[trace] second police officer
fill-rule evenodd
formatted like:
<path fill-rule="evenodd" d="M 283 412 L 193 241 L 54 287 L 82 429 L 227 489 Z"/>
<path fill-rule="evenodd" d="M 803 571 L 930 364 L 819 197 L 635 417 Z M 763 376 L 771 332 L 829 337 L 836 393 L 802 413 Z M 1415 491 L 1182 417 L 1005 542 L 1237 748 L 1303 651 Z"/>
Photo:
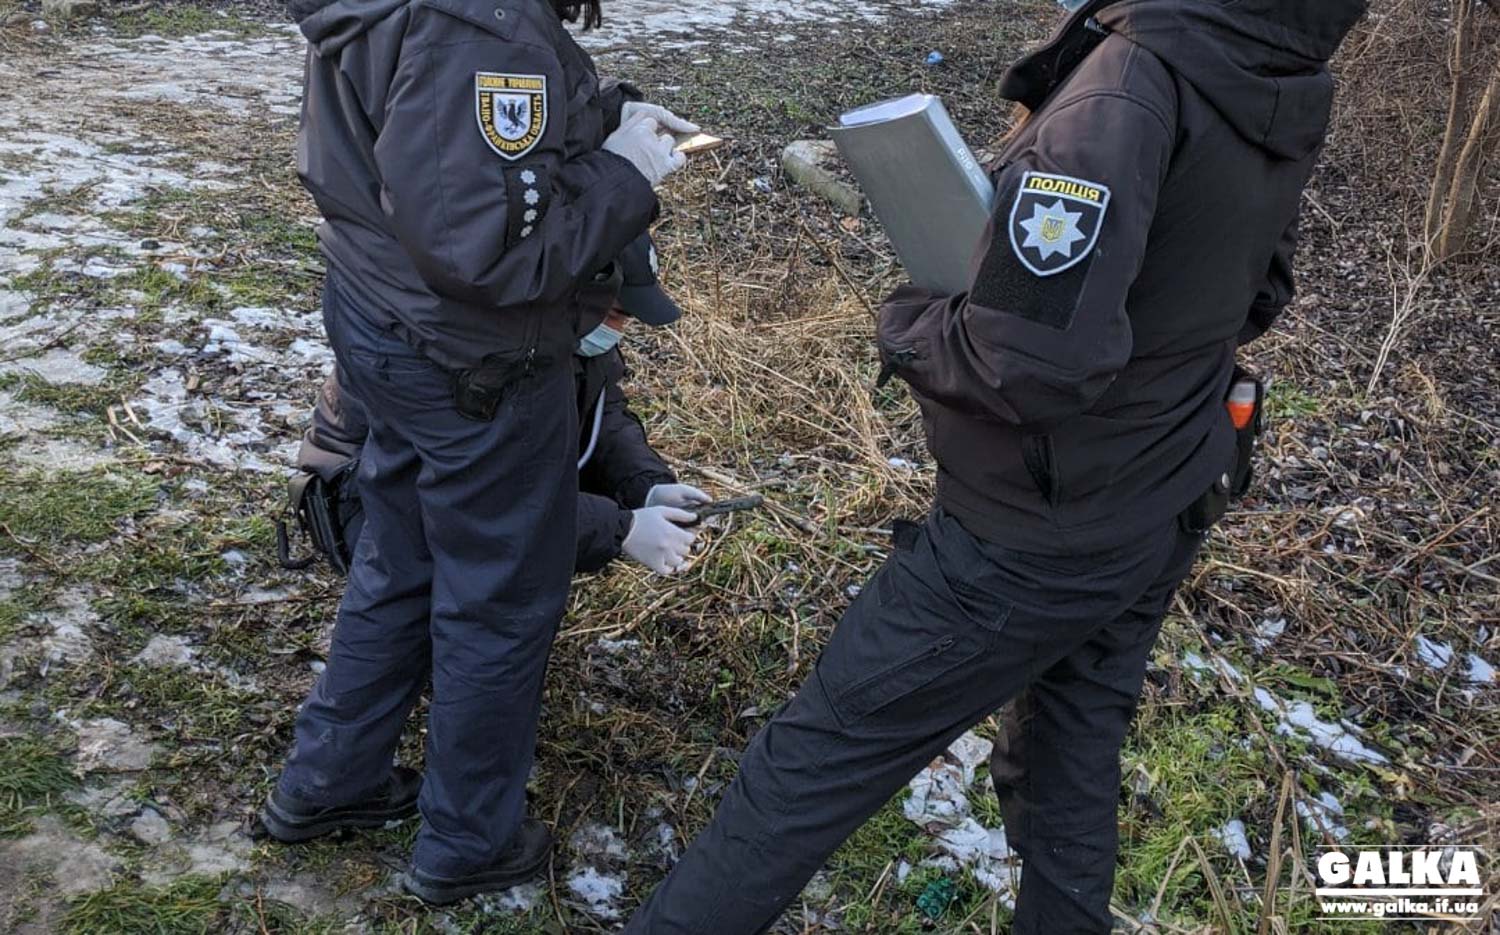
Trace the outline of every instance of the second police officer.
<path fill-rule="evenodd" d="M 938 472 L 937 505 L 923 526 L 903 528 L 894 554 L 850 607 L 801 692 L 753 740 L 713 820 L 626 929 L 633 935 L 747 935 L 766 931 L 842 841 L 967 729 L 1012 701 L 993 770 L 1008 840 L 1024 862 L 1013 927 L 1017 935 L 1108 933 L 1116 856 L 1120 749 L 1136 706 L 1149 656 L 1174 592 L 1243 475 L 1245 438 L 1226 409 L 1238 347 L 1262 333 L 1288 303 L 1299 201 L 1328 128 L 1334 90 L 1328 62 L 1366 7 L 1365 0 L 1061 0 L 1072 15 L 1055 39 L 1011 70 L 1001 90 L 1032 111 L 1001 153 L 994 221 L 970 290 L 956 297 L 902 289 L 882 309 L 878 340 L 888 372 L 906 380 L 920 404 Z"/>
<path fill-rule="evenodd" d="M 572 360 L 580 336 L 591 333 L 611 309 L 618 282 L 606 270 L 659 212 L 654 186 L 684 163 L 669 134 L 697 128 L 638 99 L 628 86 L 599 81 L 592 61 L 564 28 L 568 17 L 598 24 L 598 0 L 293 0 L 290 7 L 309 43 L 298 171 L 325 218 L 318 237 L 329 268 L 323 315 L 341 373 L 370 416 L 358 480 L 366 518 L 323 674 L 297 717 L 295 745 L 262 816 L 273 837 L 295 842 L 349 826 L 375 826 L 420 810 L 422 820 L 405 886 L 426 900 L 443 902 L 524 882 L 544 869 L 552 845 L 546 828 L 524 814 L 544 673 L 574 567 L 578 432 Z M 425 777 L 392 764 L 404 724 L 431 677 Z"/>

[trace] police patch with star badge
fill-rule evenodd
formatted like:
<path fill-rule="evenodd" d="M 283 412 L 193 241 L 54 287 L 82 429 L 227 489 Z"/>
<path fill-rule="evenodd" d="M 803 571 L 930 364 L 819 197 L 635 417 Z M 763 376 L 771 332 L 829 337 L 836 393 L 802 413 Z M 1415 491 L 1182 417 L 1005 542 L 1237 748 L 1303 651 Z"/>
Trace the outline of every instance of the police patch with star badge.
<path fill-rule="evenodd" d="M 476 114 L 480 130 L 490 148 L 503 158 L 513 161 L 523 158 L 541 142 L 548 124 L 547 79 L 545 75 L 526 75 L 478 72 L 475 78 Z"/>
<path fill-rule="evenodd" d="M 1010 240 L 1015 255 L 1026 268 L 1039 277 L 1052 277 L 1064 272 L 1083 261 L 1096 246 L 1110 202 L 1111 190 L 1099 183 L 1065 176 L 1028 171 L 1023 177 L 1011 213 L 1009 225 Z"/>

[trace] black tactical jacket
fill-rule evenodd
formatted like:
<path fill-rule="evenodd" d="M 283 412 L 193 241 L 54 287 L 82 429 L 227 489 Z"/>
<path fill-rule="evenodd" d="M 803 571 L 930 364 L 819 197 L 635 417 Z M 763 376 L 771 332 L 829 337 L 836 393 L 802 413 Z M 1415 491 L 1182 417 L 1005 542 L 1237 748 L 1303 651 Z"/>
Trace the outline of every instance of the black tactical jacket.
<path fill-rule="evenodd" d="M 1364 0 L 1120 0 L 1098 14 L 1109 35 L 1047 97 L 1001 155 L 996 212 L 969 293 L 945 297 L 904 289 L 881 312 L 880 347 L 887 366 L 909 383 L 923 409 L 929 445 L 939 465 L 939 502 L 975 535 L 1029 552 L 1078 554 L 1116 548 L 1164 525 L 1211 487 L 1232 466 L 1236 439 L 1224 403 L 1238 345 L 1264 332 L 1293 295 L 1291 265 L 1299 203 L 1327 130 L 1334 87 L 1326 63 L 1365 8 Z"/>
<path fill-rule="evenodd" d="M 574 357 L 581 433 L 579 452 L 592 451 L 580 470 L 576 571 L 586 573 L 599 571 L 618 557 L 633 520 L 632 510 L 642 507 L 652 486 L 677 482 L 674 474 L 650 446 L 641 423 L 629 407 L 620 384 L 625 372 L 623 359 L 618 351 L 597 358 Z M 298 456 L 298 467 L 332 482 L 341 477 L 349 464 L 359 458 L 368 430 L 368 421 L 358 402 L 342 393 L 336 374 L 324 384 Z"/>
<path fill-rule="evenodd" d="M 326 219 L 319 232 L 321 248 L 367 316 L 392 328 L 439 365 L 458 371 L 486 367 L 505 372 L 525 361 L 564 364 L 580 335 L 592 329 L 612 304 L 612 290 L 592 283 L 618 253 L 647 229 L 659 206 L 649 184 L 627 161 L 600 148 L 617 125 L 626 87 L 598 80 L 592 60 L 571 38 L 549 0 L 294 0 L 289 6 L 310 43 L 298 170 Z"/>

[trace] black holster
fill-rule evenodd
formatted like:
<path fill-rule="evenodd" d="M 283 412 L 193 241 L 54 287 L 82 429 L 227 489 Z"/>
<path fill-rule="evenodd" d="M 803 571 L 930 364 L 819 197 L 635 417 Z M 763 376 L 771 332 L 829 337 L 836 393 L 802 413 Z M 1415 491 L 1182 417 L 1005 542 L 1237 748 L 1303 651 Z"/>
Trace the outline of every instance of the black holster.
<path fill-rule="evenodd" d="M 1236 448 L 1232 468 L 1215 480 L 1213 486 L 1186 509 L 1179 517 L 1180 528 L 1191 534 L 1205 534 L 1225 516 L 1232 501 L 1246 495 L 1253 484 L 1255 458 L 1259 439 L 1263 431 L 1266 390 L 1264 382 L 1237 365 L 1230 384 L 1231 390 L 1240 383 L 1248 381 L 1255 386 L 1256 394 L 1253 415 L 1246 427 L 1236 429 Z"/>
<path fill-rule="evenodd" d="M 293 560 L 287 525 L 283 520 L 277 523 L 279 557 L 282 565 L 289 570 L 302 570 L 310 567 L 319 555 L 339 574 L 347 575 L 352 564 L 354 550 L 362 530 L 364 518 L 356 478 L 360 463 L 356 460 L 342 469 L 330 481 L 314 473 L 300 473 L 289 481 L 289 510 L 318 555 Z"/>
<path fill-rule="evenodd" d="M 494 420 L 508 391 L 521 377 L 516 365 L 504 366 L 492 366 L 487 365 L 474 370 L 463 371 L 454 375 L 453 388 L 455 406 L 461 417 L 478 422 L 490 422 Z"/>

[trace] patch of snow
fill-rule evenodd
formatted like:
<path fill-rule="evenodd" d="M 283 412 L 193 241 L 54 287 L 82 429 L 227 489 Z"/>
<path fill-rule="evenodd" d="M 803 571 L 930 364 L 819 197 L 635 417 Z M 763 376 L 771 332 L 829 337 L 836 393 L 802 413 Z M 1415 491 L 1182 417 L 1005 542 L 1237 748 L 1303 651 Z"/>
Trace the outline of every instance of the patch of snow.
<path fill-rule="evenodd" d="M 157 863 L 144 869 L 141 874 L 143 881 L 152 886 L 166 885 L 184 876 L 212 876 L 249 870 L 253 842 L 243 831 L 238 821 L 226 820 L 217 823 L 189 837 L 178 837 L 172 843 L 158 848 L 151 857 Z"/>
<path fill-rule="evenodd" d="M 1249 860 L 1252 855 L 1246 828 L 1243 821 L 1239 819 L 1234 819 L 1214 831 L 1215 836 L 1219 839 L 1229 853 L 1240 860 Z"/>
<path fill-rule="evenodd" d="M 174 339 L 166 339 L 155 342 L 156 349 L 165 355 L 177 357 L 186 356 L 190 356 L 196 352 L 180 342 Z"/>
<path fill-rule="evenodd" d="M 325 882 L 322 875 L 314 873 L 302 873 L 290 878 L 269 880 L 265 885 L 264 896 L 266 900 L 290 906 L 309 916 L 314 917 L 324 915 L 339 901 L 339 897 Z"/>
<path fill-rule="evenodd" d="M 911 793 L 903 805 L 903 815 L 931 834 L 939 854 L 923 864 L 954 870 L 966 866 L 982 884 L 997 894 L 1002 904 L 1013 907 L 1015 882 L 1018 878 L 1017 859 L 1010 849 L 1003 829 L 985 827 L 973 817 L 969 795 L 992 795 L 989 789 L 976 788 L 977 768 L 989 759 L 994 745 L 968 732 L 955 742 L 946 753 L 913 778 L 909 785 Z"/>
<path fill-rule="evenodd" d="M 147 807 L 132 822 L 129 829 L 130 835 L 143 844 L 150 846 L 161 845 L 172 838 L 172 829 L 166 819 L 157 810 Z"/>
<path fill-rule="evenodd" d="M 132 658 L 132 662 L 154 667 L 192 667 L 194 660 L 195 652 L 187 640 L 181 636 L 165 635 L 158 635 L 153 637 L 142 651 Z"/>
<path fill-rule="evenodd" d="M 85 444 L 74 439 L 41 436 L 33 434 L 8 451 L 9 459 L 18 466 L 37 469 L 47 473 L 64 470 L 75 471 L 86 470 L 116 463 L 115 457 L 105 449 Z"/>
<path fill-rule="evenodd" d="M 591 861 L 607 861 L 624 860 L 628 857 L 625 845 L 613 828 L 599 823 L 589 823 L 573 833 L 570 844 L 575 853 L 583 859 Z"/>
<path fill-rule="evenodd" d="M 301 316 L 283 309 L 260 307 L 238 307 L 229 312 L 230 318 L 241 325 L 251 328 L 275 330 L 293 330 L 298 328 L 300 324 L 298 320 Z"/>
<path fill-rule="evenodd" d="M 71 791 L 66 796 L 67 801 L 83 808 L 98 818 L 105 819 L 120 818 L 135 813 L 139 806 L 132 794 L 134 783 L 129 777 L 119 777 Z"/>
<path fill-rule="evenodd" d="M 21 561 L 14 558 L 0 558 L 0 601 L 9 600 L 14 591 L 24 586 L 26 578 L 21 569 Z"/>
<path fill-rule="evenodd" d="M 51 893 L 62 897 L 75 896 L 107 888 L 114 882 L 113 877 L 117 862 L 96 843 L 82 840 L 68 830 L 56 817 L 48 815 L 37 820 L 31 833 L 22 838 L 0 842 L 0 865 L 49 877 L 51 881 Z"/>
<path fill-rule="evenodd" d="M 1416 638 L 1416 647 L 1418 659 L 1423 665 L 1436 670 L 1446 669 L 1454 660 L 1454 650 L 1450 645 L 1419 635 Z"/>
<path fill-rule="evenodd" d="M 51 384 L 70 384 L 99 385 L 107 375 L 107 370 L 84 362 L 76 353 L 63 348 L 54 348 L 33 357 L 26 357 L 0 364 L 0 373 L 21 373 L 33 375 Z"/>
<path fill-rule="evenodd" d="M 148 34 L 130 39 L 97 39 L 76 50 L 94 61 L 106 60 L 117 79 L 97 89 L 101 96 L 128 100 L 176 103 L 219 112 L 225 117 L 246 116 L 254 111 L 294 118 L 299 110 L 305 41 L 296 33 L 280 31 L 249 40 L 221 31 L 170 39 Z"/>
<path fill-rule="evenodd" d="M 1296 804 L 1296 811 L 1310 826 L 1320 831 L 1325 830 L 1336 840 L 1343 841 L 1349 837 L 1349 829 L 1343 824 L 1344 808 L 1337 798 L 1327 792 L 1320 792 L 1317 797 L 1309 799 L 1299 799 Z"/>
<path fill-rule="evenodd" d="M 793 4 L 780 0 L 718 0 L 712 3 L 683 4 L 667 0 L 611 0 L 603 29 L 575 34 L 581 44 L 594 49 L 638 46 L 656 51 L 701 47 L 711 42 L 732 41 L 736 35 L 764 35 L 775 39 L 786 34 L 786 27 L 796 23 L 880 22 L 894 11 L 921 8 L 941 9 L 953 0 L 906 0 L 900 3 L 877 0 L 802 0 Z"/>
<path fill-rule="evenodd" d="M 1304 701 L 1286 701 L 1277 697 L 1265 689 L 1258 687 L 1254 691 L 1255 700 L 1262 709 L 1281 718 L 1276 730 L 1278 734 L 1302 737 L 1347 761 L 1358 763 L 1384 764 L 1389 761 L 1384 755 L 1366 746 L 1355 734 L 1356 727 L 1348 723 L 1332 724 L 1318 718 L 1311 704 Z"/>
<path fill-rule="evenodd" d="M 333 351 L 324 343 L 320 343 L 302 338 L 297 338 L 289 346 L 288 350 L 310 362 L 323 366 L 331 367 L 335 359 Z"/>
<path fill-rule="evenodd" d="M 660 822 L 649 836 L 649 848 L 661 856 L 668 865 L 676 862 L 678 854 L 677 831 L 673 826 L 665 822 Z"/>
<path fill-rule="evenodd" d="M 1469 653 L 1466 658 L 1466 681 L 1474 685 L 1495 685 L 1497 675 L 1495 667 L 1477 654 Z"/>
<path fill-rule="evenodd" d="M 630 639 L 617 641 L 601 639 L 590 648 L 607 655 L 620 655 L 637 651 L 640 647 L 640 641 L 636 639 Z"/>
<path fill-rule="evenodd" d="M 615 920 L 621 917 L 622 911 L 618 904 L 625 891 L 624 872 L 605 873 L 592 866 L 585 866 L 570 873 L 565 882 L 567 887 L 586 907 L 590 914 L 605 920 Z"/>
<path fill-rule="evenodd" d="M 283 587 L 274 588 L 252 587 L 244 592 L 237 600 L 237 604 L 249 606 L 258 606 L 283 602 L 297 593 L 291 589 Z"/>
<path fill-rule="evenodd" d="M 175 368 L 160 371 L 143 385 L 141 393 L 131 404 L 150 429 L 167 437 L 195 458 L 216 466 L 268 473 L 280 471 L 280 467 L 267 463 L 253 447 L 266 441 L 260 410 L 254 407 L 231 408 L 224 404 L 198 397 L 190 397 L 183 374 Z M 236 428 L 214 434 L 189 426 L 189 420 L 198 424 L 231 422 Z"/>
<path fill-rule="evenodd" d="M 1217 674 L 1223 675 L 1228 681 L 1236 683 L 1242 682 L 1244 678 L 1241 672 L 1232 664 L 1222 657 L 1215 655 L 1206 660 L 1196 652 L 1189 651 L 1183 655 L 1183 666 L 1196 677 Z"/>
<path fill-rule="evenodd" d="M 494 895 L 480 897 L 479 903 L 483 910 L 492 913 L 527 914 L 543 901 L 543 891 L 538 884 L 530 883 L 514 887 Z"/>
<path fill-rule="evenodd" d="M 1284 634 L 1288 623 L 1284 617 L 1279 618 L 1264 620 L 1256 626 L 1256 634 L 1252 639 L 1252 643 L 1257 652 L 1264 652 L 1278 639 Z"/>
<path fill-rule="evenodd" d="M 589 823 L 579 828 L 570 838 L 570 847 L 578 861 L 566 879 L 566 885 L 591 914 L 606 920 L 619 919 L 623 914 L 618 902 L 624 893 L 626 876 L 624 868 L 629 858 L 628 850 L 614 828 L 598 823 Z"/>
<path fill-rule="evenodd" d="M 100 617 L 93 611 L 88 593 L 76 588 L 65 591 L 56 598 L 55 607 L 37 614 L 51 630 L 42 641 L 48 660 L 55 663 L 71 664 L 83 661 L 92 656 L 93 648 L 89 632 L 97 627 Z"/>
<path fill-rule="evenodd" d="M 15 436 L 24 436 L 59 425 L 62 418 L 61 414 L 50 408 L 32 405 L 15 399 L 14 395 L 0 390 L 0 438 Z"/>
<path fill-rule="evenodd" d="M 76 756 L 75 769 L 80 775 L 95 772 L 137 772 L 147 769 L 156 750 L 154 745 L 137 737 L 129 725 L 110 717 L 79 722 L 74 725 L 78 735 L 78 747 Z"/>

